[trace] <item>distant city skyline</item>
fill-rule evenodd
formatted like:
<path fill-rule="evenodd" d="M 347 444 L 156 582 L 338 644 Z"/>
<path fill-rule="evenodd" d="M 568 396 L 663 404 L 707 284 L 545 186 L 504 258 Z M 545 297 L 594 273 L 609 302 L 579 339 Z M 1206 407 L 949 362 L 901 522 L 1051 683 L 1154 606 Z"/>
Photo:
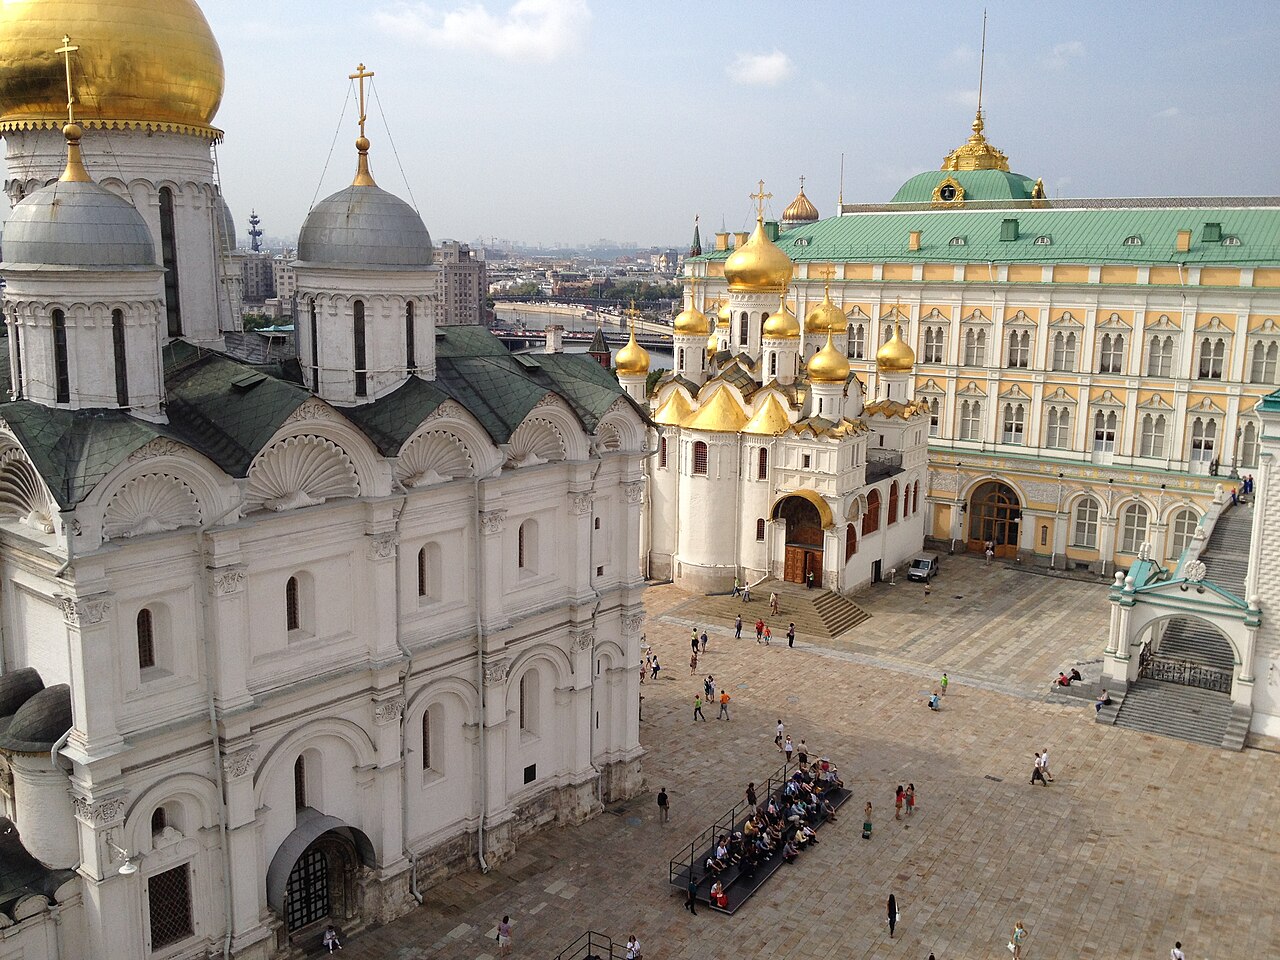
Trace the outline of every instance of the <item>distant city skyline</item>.
<path fill-rule="evenodd" d="M 840 3 L 628 4 L 585 0 L 434 0 L 426 3 L 373 0 L 358 9 L 337 0 L 202 0 L 226 63 L 227 87 L 215 124 L 228 133 L 217 157 L 242 246 L 251 208 L 270 236 L 294 236 L 312 202 L 346 185 L 354 171 L 355 105 L 347 77 L 361 61 L 376 73 L 369 118 L 373 171 L 380 185 L 416 204 L 434 238 L 508 237 L 527 244 L 586 246 L 601 237 L 629 237 L 642 246 L 686 246 L 697 214 L 704 232 L 745 229 L 754 215 L 749 195 L 760 177 L 773 195 L 766 215 L 778 216 L 806 175 L 806 191 L 823 216 L 834 214 L 843 152 L 845 201 L 885 202 L 909 176 L 933 168 L 968 135 L 976 103 L 982 3 L 923 2 L 894 8 Z M 990 2 L 984 99 L 987 136 L 1023 175 L 1042 178 L 1051 197 L 1275 194 L 1280 135 L 1263 110 L 1280 95 L 1280 81 L 1266 53 L 1280 46 L 1280 28 L 1244 2 L 1033 5 Z"/>

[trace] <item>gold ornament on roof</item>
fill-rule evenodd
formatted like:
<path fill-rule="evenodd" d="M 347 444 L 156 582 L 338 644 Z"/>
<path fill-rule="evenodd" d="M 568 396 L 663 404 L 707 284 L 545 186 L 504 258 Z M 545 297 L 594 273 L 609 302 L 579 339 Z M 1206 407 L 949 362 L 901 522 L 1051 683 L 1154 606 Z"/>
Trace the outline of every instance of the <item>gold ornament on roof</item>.
<path fill-rule="evenodd" d="M 811 382 L 828 384 L 843 383 L 847 380 L 851 370 L 848 358 L 835 348 L 830 331 L 828 329 L 826 345 L 809 360 L 806 369 Z"/>
<path fill-rule="evenodd" d="M 776 312 L 768 316 L 762 326 L 762 338 L 767 339 L 784 340 L 799 339 L 801 332 L 800 324 L 794 314 L 787 305 L 785 292 L 780 297 L 779 307 Z"/>
<path fill-rule="evenodd" d="M 967 141 L 949 154 L 944 160 L 941 169 L 951 171 L 997 170 L 1006 172 L 1010 170 L 1007 156 L 991 144 L 983 135 L 984 121 L 980 107 L 972 124 L 973 133 Z"/>
<path fill-rule="evenodd" d="M 59 179 L 63 182 L 91 182 L 91 178 L 83 164 L 80 142 L 83 135 L 83 128 L 74 120 L 74 106 L 75 100 L 72 83 L 70 54 L 79 50 L 78 46 L 71 45 L 69 36 L 63 35 L 62 46 L 53 51 L 64 56 L 67 96 L 67 123 L 62 127 L 67 146 L 67 161 L 64 171 Z"/>
<path fill-rule="evenodd" d="M 796 197 L 784 210 L 782 217 L 783 223 L 797 223 L 817 221 L 820 217 L 819 212 L 804 192 L 804 185 L 805 177 L 801 175 L 799 192 Z"/>
<path fill-rule="evenodd" d="M 677 335 L 683 335 L 705 337 L 711 332 L 712 328 L 709 320 L 696 306 L 696 290 L 699 278 L 689 277 L 690 293 L 690 305 L 676 316 L 673 323 L 673 332 Z"/>
<path fill-rule="evenodd" d="M 617 353 L 615 357 L 615 368 L 618 376 L 646 376 L 650 368 L 650 353 L 637 342 L 635 334 L 635 322 L 633 317 L 630 323 L 630 339 Z"/>
<path fill-rule="evenodd" d="M 57 129 L 67 122 L 62 65 L 49 56 L 50 39 L 61 36 L 74 23 L 80 52 L 76 59 L 79 124 L 88 129 L 131 128 L 189 134 L 219 140 L 222 132 L 210 127 L 224 92 L 223 60 L 210 27 L 194 0 L 45 0 L 38 2 L 10 2 L 0 3 L 0 129 L 0 133 L 34 129 Z"/>
<path fill-rule="evenodd" d="M 773 196 L 763 191 L 764 183 L 761 179 L 758 192 L 749 196 L 757 202 L 757 222 L 754 230 L 746 242 L 736 249 L 725 261 L 724 272 L 730 292 L 763 293 L 781 293 L 790 281 L 793 274 L 793 264 L 784 252 L 769 238 L 764 229 L 763 212 L 764 201 Z"/>
<path fill-rule="evenodd" d="M 818 336 L 828 332 L 839 335 L 847 332 L 848 321 L 843 311 L 830 299 L 829 283 L 824 285 L 824 297 L 822 301 L 810 309 L 805 319 L 805 333 Z"/>
<path fill-rule="evenodd" d="M 883 373 L 903 373 L 912 371 L 916 359 L 914 351 L 900 336 L 900 326 L 895 321 L 891 337 L 877 352 L 876 357 L 877 369 Z"/>
<path fill-rule="evenodd" d="M 358 122 L 360 134 L 356 141 L 358 156 L 357 170 L 352 186 L 376 186 L 369 167 L 368 154 L 370 142 L 366 136 L 365 126 L 367 119 L 366 113 L 365 80 L 374 78 L 375 74 L 366 70 L 365 64 L 359 63 L 356 73 L 349 75 L 349 79 L 358 81 L 359 111 Z"/>

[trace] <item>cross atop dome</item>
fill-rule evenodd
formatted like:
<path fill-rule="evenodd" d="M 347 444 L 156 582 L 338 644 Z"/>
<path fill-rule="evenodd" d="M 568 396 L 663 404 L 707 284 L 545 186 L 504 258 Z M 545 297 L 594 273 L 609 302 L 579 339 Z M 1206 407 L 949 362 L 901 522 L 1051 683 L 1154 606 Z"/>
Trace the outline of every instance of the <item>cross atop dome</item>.
<path fill-rule="evenodd" d="M 764 193 L 764 181 L 762 179 L 758 181 L 758 192 L 753 194 L 749 195 L 749 199 L 756 201 L 757 207 L 757 217 L 759 221 L 763 221 L 763 217 L 764 203 L 773 197 L 773 193 Z"/>
<path fill-rule="evenodd" d="M 358 166 L 356 175 L 353 181 L 353 186 L 376 186 L 368 165 L 368 154 L 370 143 L 366 136 L 365 129 L 367 120 L 366 109 L 365 84 L 366 79 L 371 79 L 376 75 L 371 71 L 367 71 L 365 64 L 359 63 L 355 73 L 349 75 L 349 79 L 357 81 L 359 106 L 358 124 L 360 131 L 356 144 L 358 155 Z"/>

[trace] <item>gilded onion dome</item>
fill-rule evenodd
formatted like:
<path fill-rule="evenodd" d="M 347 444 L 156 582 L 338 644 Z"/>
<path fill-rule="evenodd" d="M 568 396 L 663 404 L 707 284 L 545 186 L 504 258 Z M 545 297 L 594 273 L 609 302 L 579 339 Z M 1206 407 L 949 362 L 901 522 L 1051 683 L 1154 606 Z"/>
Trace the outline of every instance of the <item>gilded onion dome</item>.
<path fill-rule="evenodd" d="M 851 369 L 848 359 L 834 345 L 831 333 L 828 329 L 826 345 L 809 360 L 806 368 L 810 381 L 814 383 L 844 383 L 848 378 Z"/>
<path fill-rule="evenodd" d="M 765 320 L 762 326 L 762 339 L 799 339 L 801 331 L 799 322 L 792 311 L 788 308 L 784 294 L 780 299 L 779 309 Z"/>
<path fill-rule="evenodd" d="M 911 372 L 916 358 L 913 350 L 900 336 L 900 326 L 895 322 L 891 338 L 877 351 L 876 358 L 877 368 L 880 372 L 889 373 Z"/>
<path fill-rule="evenodd" d="M 836 334 L 846 333 L 848 321 L 843 311 L 830 299 L 828 284 L 824 289 L 824 298 L 820 303 L 810 309 L 806 317 L 804 328 L 806 334 L 819 335 L 829 332 Z"/>
<path fill-rule="evenodd" d="M 680 312 L 674 320 L 673 331 L 676 335 L 685 335 L 705 337 L 709 334 L 711 327 L 709 320 L 691 301 L 689 307 Z"/>
<path fill-rule="evenodd" d="M 717 326 L 722 329 L 729 330 L 732 318 L 732 310 L 727 302 L 722 302 L 716 315 L 718 319 Z"/>
<path fill-rule="evenodd" d="M 636 341 L 634 321 L 631 325 L 629 341 L 618 351 L 615 357 L 615 368 L 618 376 L 644 376 L 648 374 L 650 367 L 650 353 Z"/>
<path fill-rule="evenodd" d="M 804 223 L 817 221 L 820 217 L 819 212 L 806 195 L 803 188 L 803 178 L 802 176 L 799 192 L 795 199 L 786 207 L 782 215 L 782 222 L 787 223 Z"/>
<path fill-rule="evenodd" d="M 87 128 L 132 126 L 219 137 L 221 133 L 210 127 L 224 92 L 224 71 L 221 53 L 209 26 L 195 0 L 32 0 L 26 2 L 0 2 L 0 132 L 27 129 L 60 128 L 67 118 L 67 90 L 64 60 L 53 52 L 64 34 L 71 34 L 77 122 Z"/>
<path fill-rule="evenodd" d="M 719 339 L 717 334 L 714 330 L 708 337 L 706 345 L 706 356 L 709 363 L 719 350 Z"/>
<path fill-rule="evenodd" d="M 737 248 L 725 261 L 724 272 L 730 292 L 765 293 L 781 293 L 790 281 L 793 273 L 793 264 L 787 256 L 766 234 L 762 218 L 758 218 L 756 226 L 746 243 Z"/>

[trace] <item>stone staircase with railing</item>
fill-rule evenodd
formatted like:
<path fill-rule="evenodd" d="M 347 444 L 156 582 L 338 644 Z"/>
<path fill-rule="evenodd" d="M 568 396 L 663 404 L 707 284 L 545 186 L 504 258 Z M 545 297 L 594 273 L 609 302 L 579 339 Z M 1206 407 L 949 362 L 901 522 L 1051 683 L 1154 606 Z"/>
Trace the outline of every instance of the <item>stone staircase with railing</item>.
<path fill-rule="evenodd" d="M 1186 617 L 1176 617 L 1167 623 L 1156 654 L 1163 659 L 1183 660 L 1201 666 L 1223 671 L 1229 674 L 1233 671 L 1234 662 L 1229 644 L 1216 629 L 1207 623 Z"/>
<path fill-rule="evenodd" d="M 1231 592 L 1241 599 L 1247 600 L 1244 594 L 1250 547 L 1254 508 L 1253 503 L 1242 503 L 1224 511 L 1217 520 L 1200 559 L 1206 564 L 1206 579 Z"/>
<path fill-rule="evenodd" d="M 681 614 L 708 623 L 731 624 L 736 614 L 743 617 L 743 636 L 754 639 L 754 622 L 758 616 L 771 626 L 774 643 L 786 643 L 785 633 L 788 623 L 795 622 L 798 637 L 805 641 L 816 638 L 831 640 L 869 619 L 870 615 L 855 603 L 840 594 L 819 588 L 810 590 L 801 585 L 773 579 L 769 579 L 752 586 L 750 602 L 746 603 L 726 594 L 707 596 L 698 600 L 696 613 Z M 770 616 L 768 600 L 771 591 L 779 594 L 780 612 L 778 616 Z"/>
<path fill-rule="evenodd" d="M 1243 744 L 1243 731 L 1237 730 L 1238 724 L 1233 724 L 1233 705 L 1229 695 L 1179 684 L 1141 678 L 1130 685 L 1116 711 L 1113 722 L 1117 726 L 1208 745 L 1240 749 Z M 1108 722 L 1110 711 L 1106 707 L 1097 718 L 1102 722 Z M 1228 742 L 1229 733 L 1233 740 L 1238 733 L 1240 742 L 1237 746 Z M 1247 716 L 1244 721 L 1247 730 Z"/>

